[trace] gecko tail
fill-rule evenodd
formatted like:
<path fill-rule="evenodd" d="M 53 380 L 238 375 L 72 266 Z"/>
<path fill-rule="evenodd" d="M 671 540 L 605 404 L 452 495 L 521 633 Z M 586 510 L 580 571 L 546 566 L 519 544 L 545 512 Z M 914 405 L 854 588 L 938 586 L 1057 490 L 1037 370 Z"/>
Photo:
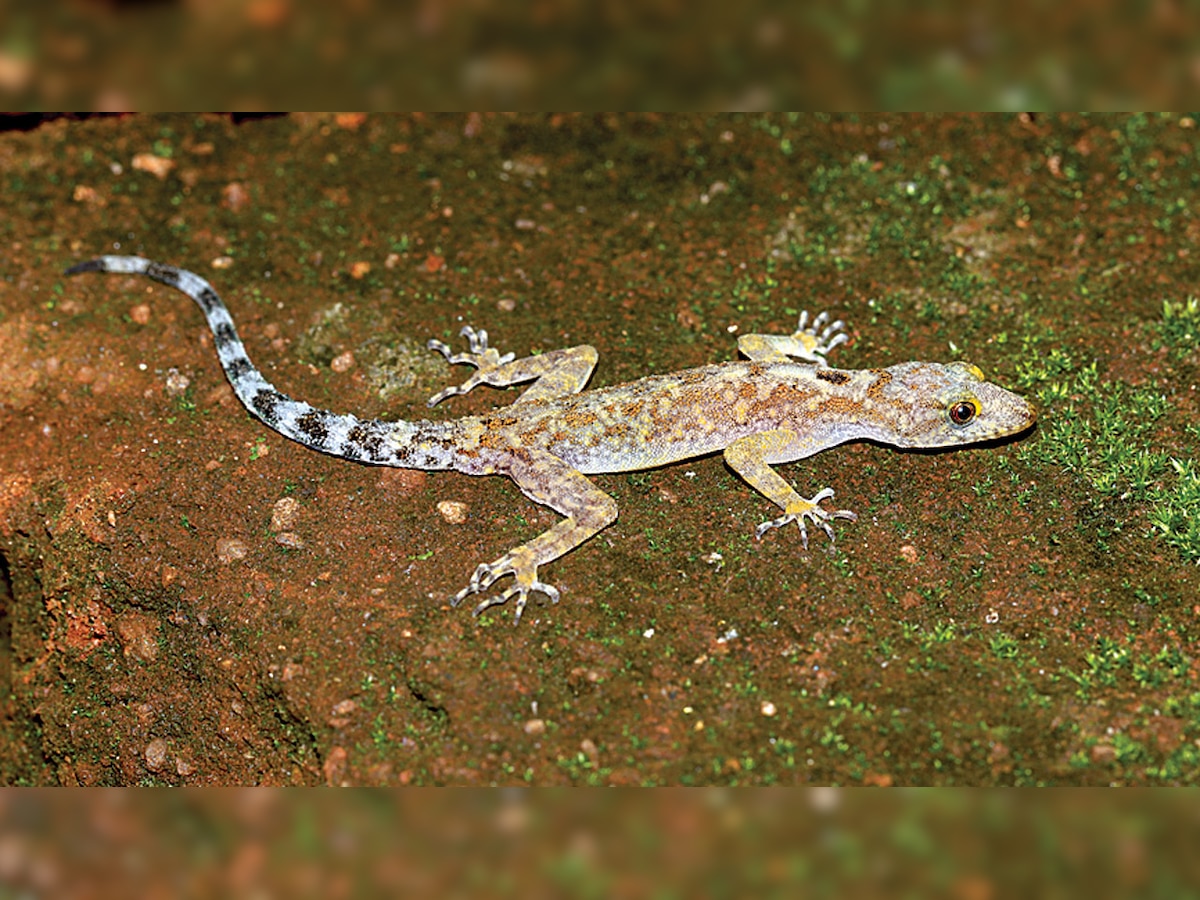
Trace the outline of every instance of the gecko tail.
<path fill-rule="evenodd" d="M 219 361 L 237 397 L 252 415 L 280 434 L 314 450 L 369 464 L 411 467 L 421 462 L 405 450 L 406 438 L 417 429 L 413 423 L 402 421 L 363 420 L 348 414 L 340 414 L 314 407 L 280 391 L 266 379 L 250 359 L 226 306 L 208 281 L 193 272 L 140 257 L 106 255 L 71 266 L 63 274 L 70 275 L 89 272 L 140 274 L 185 293 L 200 307 L 212 332 Z"/>
<path fill-rule="evenodd" d="M 87 272 L 99 272 L 110 271 L 105 268 L 104 259 L 97 258 L 73 265 L 64 270 L 63 274 L 69 276 Z"/>

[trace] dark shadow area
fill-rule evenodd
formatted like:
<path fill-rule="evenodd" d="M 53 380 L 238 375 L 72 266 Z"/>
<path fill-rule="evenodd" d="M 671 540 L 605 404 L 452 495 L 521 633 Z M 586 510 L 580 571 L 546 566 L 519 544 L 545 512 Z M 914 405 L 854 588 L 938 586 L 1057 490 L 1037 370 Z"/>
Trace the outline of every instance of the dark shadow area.
<path fill-rule="evenodd" d="M 10 695 L 12 670 L 12 618 L 10 612 L 13 602 L 13 591 L 6 557 L 0 553 L 0 701 L 6 698 Z"/>

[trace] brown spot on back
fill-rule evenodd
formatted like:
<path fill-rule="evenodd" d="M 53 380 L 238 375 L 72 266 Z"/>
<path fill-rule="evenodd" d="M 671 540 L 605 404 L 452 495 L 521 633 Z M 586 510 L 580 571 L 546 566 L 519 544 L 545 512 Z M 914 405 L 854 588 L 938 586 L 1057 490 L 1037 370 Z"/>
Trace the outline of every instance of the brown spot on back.
<path fill-rule="evenodd" d="M 483 422 L 485 427 L 478 439 L 480 446 L 492 449 L 508 447 L 512 445 L 512 438 L 515 434 L 513 427 L 517 420 L 510 416 L 486 418 Z"/>
<path fill-rule="evenodd" d="M 872 399 L 878 399 L 886 387 L 892 382 L 893 378 L 892 374 L 885 370 L 880 369 L 876 370 L 870 370 L 875 377 L 867 387 L 866 396 Z"/>
<path fill-rule="evenodd" d="M 575 429 L 583 429 L 596 423 L 597 419 L 596 415 L 590 412 L 573 410 L 564 414 L 563 419 L 566 424 Z"/>
<path fill-rule="evenodd" d="M 844 397 L 829 397 L 821 400 L 817 407 L 816 415 L 823 418 L 828 417 L 839 420 L 861 410 L 861 403 Z"/>

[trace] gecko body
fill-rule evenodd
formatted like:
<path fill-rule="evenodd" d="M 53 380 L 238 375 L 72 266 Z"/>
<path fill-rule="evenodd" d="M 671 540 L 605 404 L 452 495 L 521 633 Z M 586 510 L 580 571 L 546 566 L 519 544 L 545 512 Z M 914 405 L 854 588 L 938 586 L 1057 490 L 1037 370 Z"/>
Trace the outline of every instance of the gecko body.
<path fill-rule="evenodd" d="M 847 441 L 869 439 L 904 448 L 959 446 L 1016 434 L 1033 425 L 1037 413 L 1026 400 L 985 380 L 982 371 L 967 363 L 907 362 L 881 369 L 847 370 L 828 367 L 825 356 L 846 339 L 843 323 L 819 314 L 809 326 L 806 312 L 793 335 L 743 335 L 737 345 L 746 358 L 584 391 L 599 356 L 590 345 L 568 348 L 519 359 L 489 347 L 486 331 L 463 327 L 469 351 L 457 354 L 439 340 L 428 344 L 452 364 L 472 365 L 476 371 L 462 384 L 444 389 L 429 400 L 430 406 L 484 384 L 498 387 L 533 382 L 512 404 L 481 415 L 446 421 L 383 421 L 319 409 L 277 390 L 250 361 L 227 309 L 207 280 L 191 272 L 133 256 L 104 256 L 69 268 L 66 274 L 93 271 L 144 275 L 184 292 L 200 306 L 212 331 L 217 355 L 235 393 L 251 414 L 285 437 L 316 450 L 366 464 L 510 477 L 527 497 L 565 517 L 542 534 L 477 568 L 466 587 L 452 599 L 453 606 L 511 574 L 515 583 L 476 604 L 475 614 L 516 597 L 514 622 L 518 622 L 532 592 L 541 592 L 557 603 L 559 590 L 539 579 L 538 569 L 573 549 L 617 519 L 617 503 L 585 476 L 646 469 L 720 451 L 738 474 L 784 512 L 757 527 L 756 535 L 795 521 L 807 549 L 806 519 L 833 537 L 831 518 L 856 519 L 850 510 L 826 510 L 821 504 L 835 495 L 829 487 L 803 498 L 770 466 L 798 460 Z"/>

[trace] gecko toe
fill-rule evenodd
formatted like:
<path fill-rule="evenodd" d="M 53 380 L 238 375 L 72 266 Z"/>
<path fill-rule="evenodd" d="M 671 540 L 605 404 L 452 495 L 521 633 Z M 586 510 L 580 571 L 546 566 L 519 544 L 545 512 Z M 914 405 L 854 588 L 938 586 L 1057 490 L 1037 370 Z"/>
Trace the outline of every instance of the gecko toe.
<path fill-rule="evenodd" d="M 513 586 L 498 594 L 486 598 L 478 603 L 473 610 L 473 616 L 477 617 L 491 607 L 503 605 L 513 596 L 522 592 L 520 586 Z M 523 600 L 518 600 L 518 608 L 523 608 Z M 519 612 L 517 617 L 519 620 Z"/>
<path fill-rule="evenodd" d="M 529 591 L 538 591 L 546 595 L 554 605 L 560 601 L 560 593 L 558 589 L 551 585 L 534 579 Z"/>
<path fill-rule="evenodd" d="M 428 399 L 427 404 L 430 409 L 449 397 L 463 393 L 458 387 L 453 386 L 445 388 Z"/>
<path fill-rule="evenodd" d="M 450 604 L 452 608 L 456 608 L 469 596 L 482 590 L 473 579 L 466 587 L 462 589 L 451 599 Z"/>
<path fill-rule="evenodd" d="M 821 515 L 825 514 L 824 510 L 819 509 L 819 504 L 826 499 L 832 499 L 835 495 L 833 488 L 825 487 L 812 497 L 807 502 L 813 505 L 816 509 L 816 514 Z"/>

